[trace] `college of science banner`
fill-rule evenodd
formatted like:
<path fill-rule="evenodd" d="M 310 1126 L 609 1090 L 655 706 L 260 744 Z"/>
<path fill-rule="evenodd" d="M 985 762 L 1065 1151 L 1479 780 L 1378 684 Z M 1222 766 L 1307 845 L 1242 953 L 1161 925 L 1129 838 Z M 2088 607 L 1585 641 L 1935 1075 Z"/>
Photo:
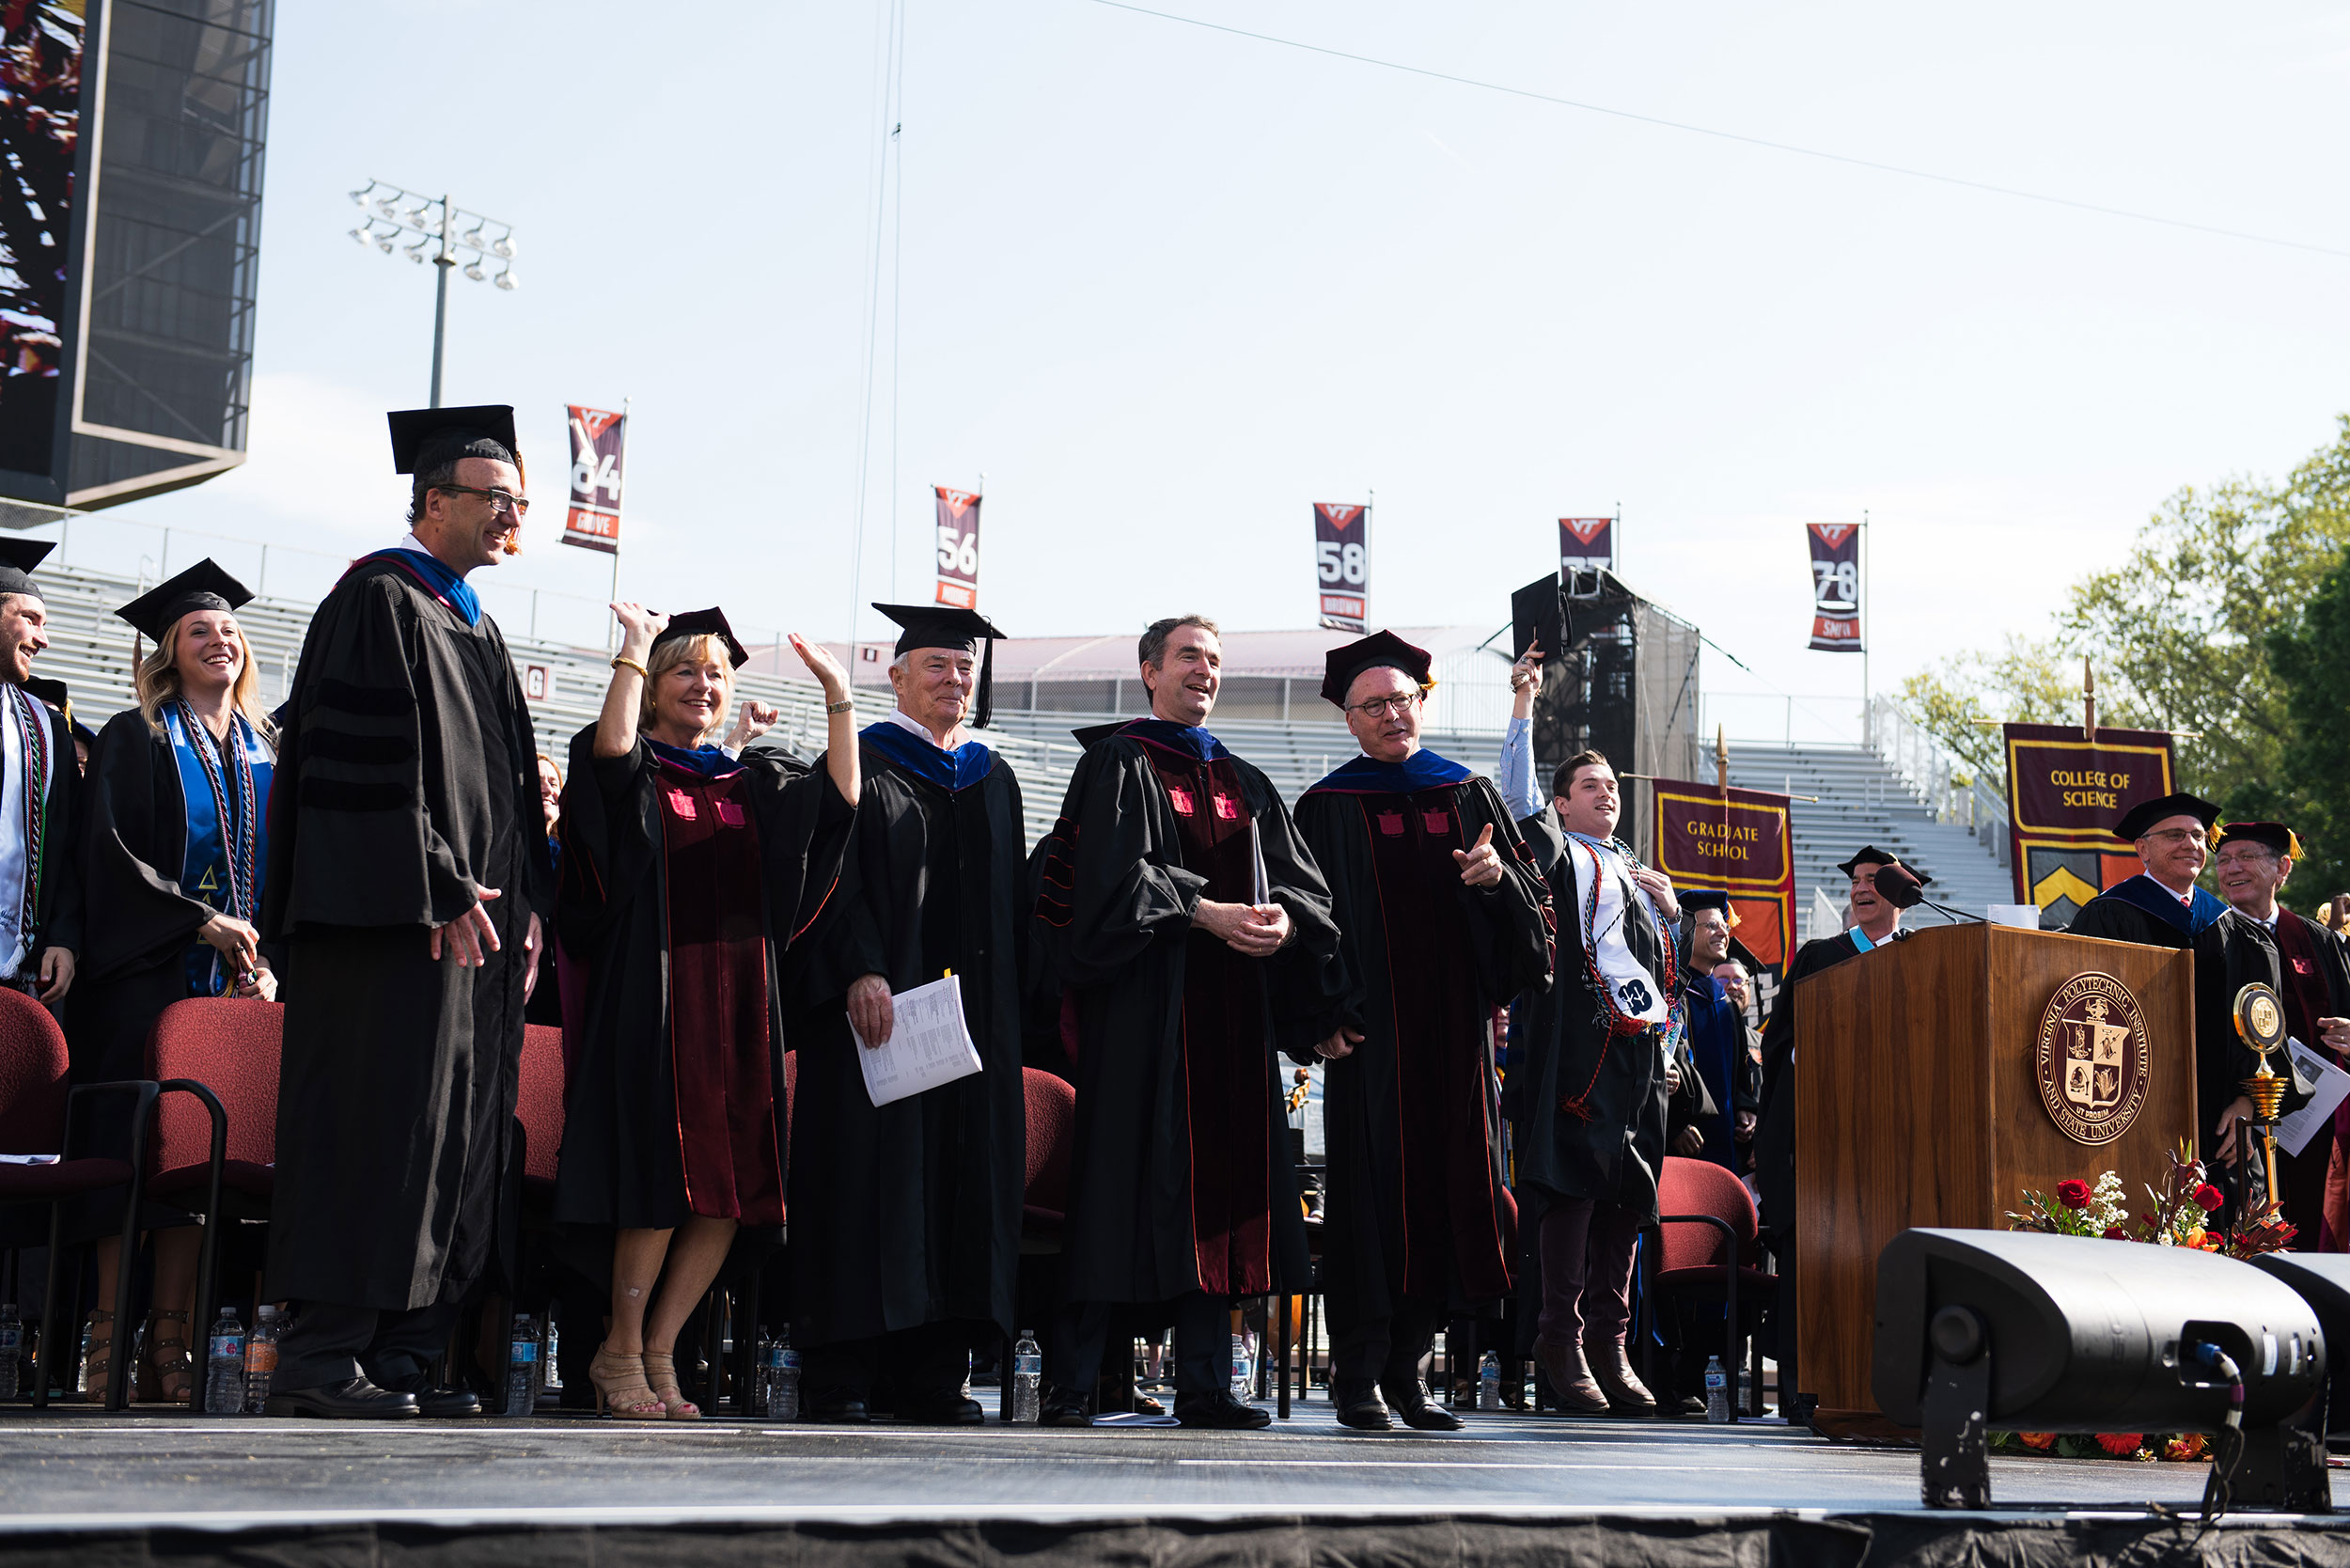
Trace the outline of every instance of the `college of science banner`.
<path fill-rule="evenodd" d="M 935 596 L 936 604 L 976 611 L 979 595 L 979 555 L 981 496 L 933 485 L 936 508 L 936 549 L 938 571 Z"/>
<path fill-rule="evenodd" d="M 1795 892 L 1789 796 L 1731 787 L 1725 792 L 1711 785 L 1660 778 L 1653 780 L 1654 863 L 1679 889 L 1711 888 L 1729 892 L 1735 916 L 1733 936 L 1771 975 L 1756 977 L 1756 991 L 1766 1013 L 1778 979 L 1792 960 L 1794 944 Z"/>
<path fill-rule="evenodd" d="M 1359 505 L 1314 503 L 1314 516 L 1319 625 L 1359 635 L 1368 632 L 1367 606 L 1369 569 L 1367 508 Z"/>
<path fill-rule="evenodd" d="M 2114 836 L 2113 827 L 2133 806 L 2174 792 L 2172 738 L 2165 731 L 2098 729 L 2094 742 L 2085 740 L 2078 725 L 2008 725 L 2003 728 L 2015 896 L 2040 908 L 2044 926 L 2068 925 L 2081 904 L 2143 868 L 2130 846 Z"/>
<path fill-rule="evenodd" d="M 1860 526 L 1853 524 L 1810 524 L 1806 525 L 1815 588 L 1815 611 L 1809 649 L 1834 651 L 1863 651 L 1859 577 Z"/>
<path fill-rule="evenodd" d="M 1613 518 L 1562 518 L 1559 520 L 1560 569 L 1562 572 L 1598 569 L 1614 571 L 1616 553 Z"/>
<path fill-rule="evenodd" d="M 606 553 L 619 552 L 626 416 L 567 404 L 571 448 L 570 494 L 563 542 Z"/>

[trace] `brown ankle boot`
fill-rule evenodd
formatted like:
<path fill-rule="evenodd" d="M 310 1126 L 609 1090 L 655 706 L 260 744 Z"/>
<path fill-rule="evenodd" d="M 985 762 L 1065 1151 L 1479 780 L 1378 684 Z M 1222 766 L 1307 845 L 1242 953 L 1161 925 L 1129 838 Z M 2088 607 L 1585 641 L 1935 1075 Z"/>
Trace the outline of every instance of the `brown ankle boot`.
<path fill-rule="evenodd" d="M 1583 1347 L 1592 1373 L 1613 1409 L 1626 1414 L 1654 1414 L 1658 1406 L 1655 1398 L 1634 1372 L 1622 1342 L 1589 1342 Z"/>
<path fill-rule="evenodd" d="M 1533 1352 L 1563 1410 L 1572 1414 L 1606 1414 L 1610 1408 L 1608 1398 L 1593 1378 L 1581 1346 L 1574 1341 L 1559 1341 L 1538 1336 L 1533 1344 Z"/>

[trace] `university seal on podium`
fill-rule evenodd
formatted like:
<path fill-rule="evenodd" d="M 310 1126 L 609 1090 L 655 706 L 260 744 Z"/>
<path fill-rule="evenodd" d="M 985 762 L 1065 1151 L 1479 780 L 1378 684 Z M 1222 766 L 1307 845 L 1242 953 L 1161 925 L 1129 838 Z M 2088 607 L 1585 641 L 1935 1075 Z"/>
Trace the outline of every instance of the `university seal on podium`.
<path fill-rule="evenodd" d="M 2034 1065 L 2042 1100 L 2060 1130 L 2076 1142 L 2094 1146 L 2109 1143 L 2125 1133 L 2138 1118 L 2147 1096 L 2150 1077 L 2149 1038 L 2138 1004 L 2123 982 L 2110 975 L 2092 971 L 2076 975 L 2057 990 L 2044 1010 L 2035 1043 Z"/>

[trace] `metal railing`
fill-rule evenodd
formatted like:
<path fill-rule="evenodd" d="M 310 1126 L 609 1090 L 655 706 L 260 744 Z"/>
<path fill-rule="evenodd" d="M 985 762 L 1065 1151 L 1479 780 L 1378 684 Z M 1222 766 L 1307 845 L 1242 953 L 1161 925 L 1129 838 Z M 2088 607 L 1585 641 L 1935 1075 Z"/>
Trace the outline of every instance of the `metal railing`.
<path fill-rule="evenodd" d="M 1918 796 L 1937 822 L 1965 825 L 2000 866 L 2009 865 L 2009 824 L 2005 803 L 1998 790 L 1973 769 L 1950 757 L 1938 742 L 1908 718 L 1894 699 L 1881 696 L 1872 698 L 1868 718 L 1872 748 Z"/>

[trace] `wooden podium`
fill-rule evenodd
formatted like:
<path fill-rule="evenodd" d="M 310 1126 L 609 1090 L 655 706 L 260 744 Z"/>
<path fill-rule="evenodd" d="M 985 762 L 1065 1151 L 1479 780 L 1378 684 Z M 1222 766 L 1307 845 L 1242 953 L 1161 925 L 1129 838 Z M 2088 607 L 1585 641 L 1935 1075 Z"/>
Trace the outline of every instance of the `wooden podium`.
<path fill-rule="evenodd" d="M 2118 1171 L 2134 1205 L 2168 1176 L 2167 1152 L 2194 1137 L 2193 957 L 2186 951 L 1993 925 L 1931 927 L 1804 979 L 1794 990 L 1798 1377 L 1825 1427 L 1867 1421 L 1875 1410 L 1871 1380 L 1878 1252 L 1897 1232 L 1913 1226 L 2000 1229 L 2028 1187 L 2051 1195 L 2061 1181 Z M 2040 1058 L 2044 1014 L 2067 983 L 2095 973 L 2124 986 L 2143 1026 L 2144 1079 L 2114 1031 L 2126 1023 L 2126 1003 L 2092 980 L 2070 990 L 2068 1021 L 2051 1031 L 2059 1101 L 2068 1067 L 2084 1105 L 2111 1127 L 2119 1112 L 2097 1096 L 2113 1083 L 2082 1058 L 2093 1040 L 2100 1066 L 2110 1050 L 2140 1093 L 2134 1121 L 2108 1141 L 2084 1144 L 2063 1131 L 2044 1098 Z"/>

